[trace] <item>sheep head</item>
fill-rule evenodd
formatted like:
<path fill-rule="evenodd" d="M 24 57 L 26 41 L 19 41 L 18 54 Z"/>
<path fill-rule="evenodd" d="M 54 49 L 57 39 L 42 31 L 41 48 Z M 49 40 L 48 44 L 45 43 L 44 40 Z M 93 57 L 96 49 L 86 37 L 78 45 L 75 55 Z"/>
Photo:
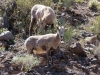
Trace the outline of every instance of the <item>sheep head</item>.
<path fill-rule="evenodd" d="M 42 22 L 40 26 L 39 24 L 39 32 L 41 32 L 44 28 L 45 30 L 46 23 L 44 22 Z"/>
<path fill-rule="evenodd" d="M 61 26 L 57 26 L 57 33 L 61 39 L 63 38 L 64 34 L 67 30 L 68 29 L 63 26 L 59 27 Z"/>

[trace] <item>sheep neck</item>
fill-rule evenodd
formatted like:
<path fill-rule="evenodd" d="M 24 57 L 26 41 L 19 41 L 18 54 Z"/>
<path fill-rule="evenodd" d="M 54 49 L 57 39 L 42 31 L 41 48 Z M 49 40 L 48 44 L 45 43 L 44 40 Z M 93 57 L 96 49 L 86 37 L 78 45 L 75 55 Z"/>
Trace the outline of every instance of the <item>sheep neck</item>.
<path fill-rule="evenodd" d="M 57 31 L 56 36 L 57 34 L 56 39 L 59 40 L 57 39 L 61 40 L 61 38 L 59 34 L 59 31 Z"/>

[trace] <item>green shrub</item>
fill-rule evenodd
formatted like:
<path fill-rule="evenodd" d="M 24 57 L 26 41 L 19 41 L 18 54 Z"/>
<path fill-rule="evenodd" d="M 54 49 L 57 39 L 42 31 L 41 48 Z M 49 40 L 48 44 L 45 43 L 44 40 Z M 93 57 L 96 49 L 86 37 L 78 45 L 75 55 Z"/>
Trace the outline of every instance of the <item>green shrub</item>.
<path fill-rule="evenodd" d="M 65 6 L 68 8 L 71 6 L 74 1 L 75 0 L 62 0 Z"/>
<path fill-rule="evenodd" d="M 73 33 L 73 28 L 71 26 L 69 27 L 65 27 L 68 28 L 68 29 L 64 35 L 64 39 L 67 41 L 70 41 L 72 37 Z"/>
<path fill-rule="evenodd" d="M 0 52 L 4 51 L 5 49 L 5 47 L 3 46 L 1 47 L 0 48 Z"/>
<path fill-rule="evenodd" d="M 5 28 L 1 28 L 0 30 L 0 34 L 5 31 L 7 31 L 7 29 Z"/>
<path fill-rule="evenodd" d="M 31 9 L 33 5 L 38 4 L 42 4 L 50 6 L 54 5 L 53 4 L 52 0 L 17 0 L 17 9 L 18 9 L 22 10 L 20 11 L 24 13 L 28 11 L 26 10 L 30 10 Z"/>
<path fill-rule="evenodd" d="M 85 0 L 74 0 L 78 3 L 81 3 Z"/>

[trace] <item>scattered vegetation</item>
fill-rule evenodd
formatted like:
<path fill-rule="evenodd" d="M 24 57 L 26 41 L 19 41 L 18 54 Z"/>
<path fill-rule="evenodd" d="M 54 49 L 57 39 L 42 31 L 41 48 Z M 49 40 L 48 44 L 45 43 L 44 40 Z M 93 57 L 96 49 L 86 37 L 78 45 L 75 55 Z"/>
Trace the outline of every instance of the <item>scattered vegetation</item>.
<path fill-rule="evenodd" d="M 62 1 L 66 7 L 67 8 L 69 8 L 72 4 L 74 1 L 75 0 L 64 0 Z"/>
<path fill-rule="evenodd" d="M 65 32 L 64 38 L 66 41 L 70 41 L 72 37 L 73 33 L 73 28 L 71 26 L 67 26 L 65 27 L 69 29 Z"/>
<path fill-rule="evenodd" d="M 0 47 L 0 52 L 4 51 L 5 49 L 5 47 L 3 46 Z"/>
<path fill-rule="evenodd" d="M 30 18 L 29 20 L 30 16 L 30 11 L 33 5 L 38 4 L 42 4 L 50 6 L 53 6 L 53 4 L 52 0 L 40 0 L 42 1 L 38 0 L 17 0 L 17 8 L 14 14 L 20 14 L 18 15 L 17 16 L 18 20 L 22 20 L 20 24 L 20 25 L 17 26 L 22 26 L 18 28 L 23 29 L 21 28 L 25 27 L 27 31 L 28 28 L 30 23 Z"/>
<path fill-rule="evenodd" d="M 94 10 L 98 10 L 98 9 L 100 5 L 100 3 L 96 0 L 89 0 L 88 5 L 90 8 L 90 9 Z"/>
<path fill-rule="evenodd" d="M 81 3 L 85 1 L 83 0 L 74 0 L 78 3 Z"/>
<path fill-rule="evenodd" d="M 94 21 L 92 21 L 93 27 L 91 28 L 92 32 L 96 34 L 100 33 L 100 16 L 96 17 L 96 20 Z"/>
<path fill-rule="evenodd" d="M 99 61 L 100 64 L 100 44 L 94 49 L 93 53 L 96 54 L 94 55 L 98 57 Z"/>
<path fill-rule="evenodd" d="M 15 0 L 1 0 L 0 2 L 0 6 L 4 8 L 5 8 L 11 3 L 13 3 L 11 2 Z"/>
<path fill-rule="evenodd" d="M 42 4 L 50 6 L 54 5 L 53 4 L 52 0 L 40 0 L 42 1 L 38 0 L 17 0 L 16 4 L 17 2 L 17 9 L 15 10 L 20 11 L 21 15 L 18 17 L 23 17 L 21 16 L 25 15 L 30 12 L 31 9 L 33 5 L 38 4 Z M 25 13 L 25 11 L 26 11 L 26 12 Z"/>
<path fill-rule="evenodd" d="M 3 31 L 7 31 L 7 29 L 5 28 L 1 28 L 0 31 L 1 34 Z"/>
<path fill-rule="evenodd" d="M 32 55 L 28 55 L 28 54 L 24 56 L 17 56 L 13 57 L 12 63 L 21 64 L 23 69 L 27 70 L 26 71 L 30 69 L 35 66 L 38 66 L 40 63 L 41 62 L 40 59 Z"/>

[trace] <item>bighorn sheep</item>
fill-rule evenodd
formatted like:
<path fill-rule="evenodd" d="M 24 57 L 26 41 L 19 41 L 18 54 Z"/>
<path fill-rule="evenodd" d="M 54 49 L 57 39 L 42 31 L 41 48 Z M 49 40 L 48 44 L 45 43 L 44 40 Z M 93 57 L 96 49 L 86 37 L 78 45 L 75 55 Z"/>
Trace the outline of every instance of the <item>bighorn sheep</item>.
<path fill-rule="evenodd" d="M 37 35 L 28 37 L 25 41 L 25 43 L 24 43 L 28 53 L 29 54 L 35 53 L 36 54 L 41 54 L 46 53 L 47 54 L 48 64 L 49 66 L 49 54 L 51 51 L 51 49 L 54 50 L 58 49 L 57 48 L 60 44 L 60 43 L 65 31 L 68 29 L 66 27 L 65 29 L 62 25 L 62 27 L 57 27 L 57 33 L 53 34 L 52 33 L 43 35 Z"/>
<path fill-rule="evenodd" d="M 48 6 L 37 4 L 33 6 L 31 10 L 31 20 L 29 30 L 29 35 L 32 35 L 32 32 L 33 26 L 36 22 L 37 24 L 36 30 L 38 28 L 39 28 L 39 32 L 43 30 L 44 28 L 46 30 L 48 28 L 45 28 L 49 25 L 51 25 L 51 28 L 54 28 L 54 22 L 56 17 L 55 14 L 54 10 L 50 7 Z M 34 29 L 34 31 L 35 31 L 35 30 Z"/>

